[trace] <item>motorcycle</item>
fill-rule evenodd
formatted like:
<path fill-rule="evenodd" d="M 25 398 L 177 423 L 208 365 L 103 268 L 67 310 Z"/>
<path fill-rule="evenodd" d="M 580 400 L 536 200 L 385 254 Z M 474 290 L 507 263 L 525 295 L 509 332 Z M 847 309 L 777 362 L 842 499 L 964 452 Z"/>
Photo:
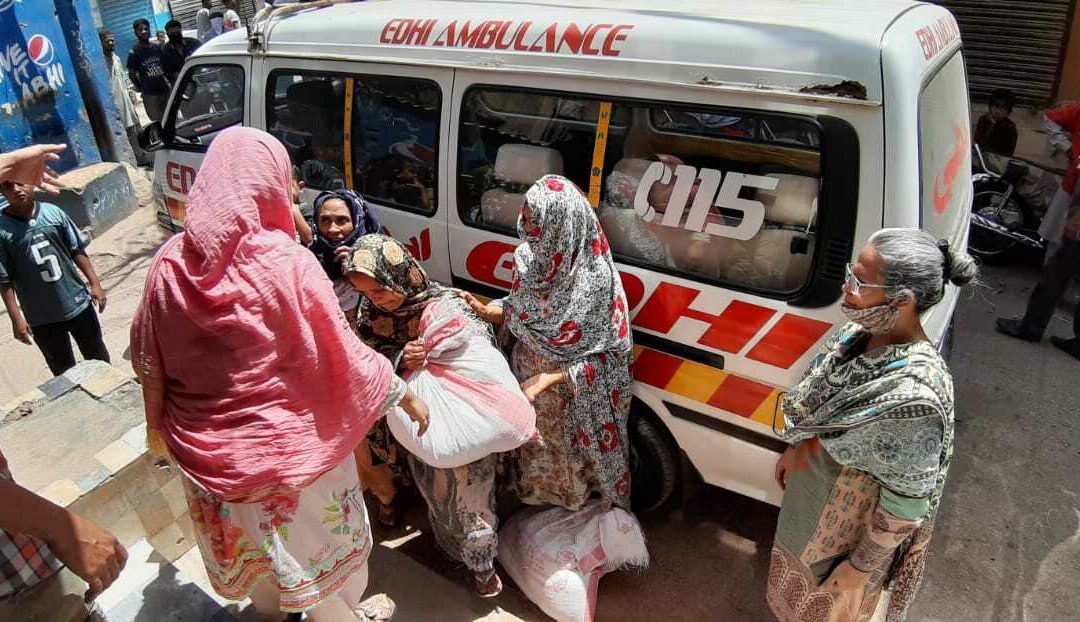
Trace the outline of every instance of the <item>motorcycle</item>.
<path fill-rule="evenodd" d="M 972 174 L 974 192 L 970 221 L 968 251 L 982 261 L 988 263 L 1004 261 L 1022 251 L 1043 253 L 1046 249 L 1045 242 L 1038 233 L 1041 218 L 1035 214 L 1032 204 L 1017 190 L 1022 178 L 1028 174 L 1027 165 L 1015 160 L 1009 160 L 1004 172 L 999 173 L 988 166 L 980 148 L 976 144 L 973 159 L 977 169 Z"/>

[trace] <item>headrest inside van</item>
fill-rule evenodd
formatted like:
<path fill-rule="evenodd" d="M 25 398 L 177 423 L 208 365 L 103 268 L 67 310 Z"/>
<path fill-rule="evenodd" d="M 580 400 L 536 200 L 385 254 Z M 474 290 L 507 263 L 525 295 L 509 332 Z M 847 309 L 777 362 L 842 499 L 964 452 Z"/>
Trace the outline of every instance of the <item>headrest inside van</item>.
<path fill-rule="evenodd" d="M 498 183 L 513 186 L 509 189 L 500 187 L 490 189 L 484 192 L 480 200 L 482 215 L 485 223 L 513 229 L 516 225 L 524 199 L 523 186 L 529 186 L 544 175 L 564 173 L 562 154 L 553 149 L 531 145 L 514 143 L 502 145 L 497 152 L 494 174 Z"/>
<path fill-rule="evenodd" d="M 561 153 L 550 148 L 524 144 L 505 144 L 500 147 L 497 153 L 494 174 L 501 183 L 528 185 L 547 174 L 563 174 L 563 159 Z"/>
<path fill-rule="evenodd" d="M 819 182 L 816 178 L 798 175 L 773 173 L 769 176 L 780 179 L 776 190 L 772 191 L 758 189 L 754 197 L 765 205 L 765 217 L 766 221 L 778 224 L 804 228 L 812 224 L 815 218 L 819 186 Z"/>

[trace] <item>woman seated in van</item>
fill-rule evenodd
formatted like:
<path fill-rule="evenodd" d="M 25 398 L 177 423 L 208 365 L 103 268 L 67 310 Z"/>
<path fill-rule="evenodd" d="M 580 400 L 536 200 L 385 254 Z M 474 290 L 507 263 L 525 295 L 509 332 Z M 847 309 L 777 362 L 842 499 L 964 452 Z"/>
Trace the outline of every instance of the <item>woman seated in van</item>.
<path fill-rule="evenodd" d="M 606 194 L 598 212 L 601 224 L 609 238 L 614 253 L 660 266 L 666 266 L 707 276 L 715 276 L 719 268 L 718 253 L 723 242 L 706 233 L 688 231 L 683 228 L 689 209 L 696 197 L 700 182 L 693 183 L 686 201 L 687 208 L 678 226 L 670 227 L 662 224 L 675 187 L 674 171 L 683 161 L 676 156 L 665 154 L 657 154 L 649 159 L 625 158 L 617 163 L 605 180 Z M 656 162 L 660 162 L 668 170 L 669 182 L 655 181 L 647 188 L 641 187 L 646 171 Z M 635 211 L 635 202 L 640 193 L 645 193 L 649 206 L 656 212 L 653 221 L 647 221 Z M 721 215 L 712 207 L 707 222 L 721 221 Z"/>
<path fill-rule="evenodd" d="M 779 620 L 867 620 L 877 611 L 887 612 L 888 620 L 902 620 L 919 584 L 953 446 L 953 388 L 949 369 L 921 327 L 920 314 L 942 300 L 947 283 L 962 285 L 974 279 L 977 267 L 971 257 L 916 229 L 886 229 L 875 234 L 848 271 L 842 310 L 850 320 L 822 349 L 801 382 L 783 399 L 784 436 L 791 444 L 776 464 L 776 480 L 785 491 L 773 548 L 767 590 L 768 603 Z"/>
<path fill-rule="evenodd" d="M 439 299 L 449 298 L 459 303 L 461 313 L 480 325 L 482 332 L 488 327 L 461 301 L 457 292 L 430 281 L 423 269 L 399 241 L 380 234 L 362 236 L 354 246 L 347 270 L 349 280 L 364 296 L 358 322 L 361 339 L 402 368 L 415 370 L 425 366 L 425 350 L 418 340 L 421 316 L 429 303 Z M 465 564 L 473 574 L 475 591 L 482 597 L 493 597 L 501 593 L 502 583 L 494 568 L 494 560 L 498 552 L 497 519 L 494 508 L 494 486 L 499 455 L 495 453 L 469 465 L 451 469 L 439 469 L 428 465 L 409 453 L 408 460 L 413 480 L 427 502 L 429 517 L 437 544 L 451 559 Z M 383 423 L 383 439 L 390 439 Z"/>
<path fill-rule="evenodd" d="M 344 275 L 343 264 L 347 261 L 352 244 L 362 236 L 380 231 L 380 225 L 374 213 L 360 195 L 350 190 L 325 191 L 316 197 L 313 203 L 314 238 L 310 247 L 333 284 L 340 306 L 351 326 L 355 326 L 360 295 Z"/>
<path fill-rule="evenodd" d="M 331 289 L 311 253 L 296 244 L 289 197 L 290 162 L 284 146 L 264 131 L 240 127 L 224 130 L 212 143 L 191 192 L 184 232 L 165 243 L 153 261 L 131 332 L 132 361 L 143 390 L 150 448 L 156 454 L 170 453 L 182 469 L 183 484 L 201 555 L 214 591 L 234 601 L 249 596 L 261 615 L 280 620 L 283 612 L 307 612 L 311 621 L 371 620 L 377 612 L 359 605 L 367 583 L 367 560 L 373 543 L 352 452 L 374 422 L 398 403 L 425 430 L 427 410 L 383 359 L 348 330 Z"/>
<path fill-rule="evenodd" d="M 537 427 L 544 442 L 527 443 L 516 454 L 516 486 L 521 499 L 527 504 L 560 506 L 576 512 L 596 493 L 606 505 L 630 508 L 630 478 L 626 427 L 631 397 L 630 357 L 632 348 L 627 301 L 605 237 L 586 197 L 572 182 L 557 175 L 544 176 L 527 191 L 517 230 L 523 242 L 515 251 L 513 286 L 508 296 L 492 304 L 483 304 L 469 294 L 463 296 L 483 319 L 507 331 L 515 339 L 510 364 L 537 413 Z"/>

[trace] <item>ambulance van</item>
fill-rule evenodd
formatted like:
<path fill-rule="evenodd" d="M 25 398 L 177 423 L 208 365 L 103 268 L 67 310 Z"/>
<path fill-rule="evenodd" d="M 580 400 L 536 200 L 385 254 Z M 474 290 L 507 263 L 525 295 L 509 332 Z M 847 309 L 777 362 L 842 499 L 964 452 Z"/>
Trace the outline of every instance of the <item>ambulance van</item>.
<path fill-rule="evenodd" d="M 510 287 L 515 226 L 526 189 L 543 174 L 563 174 L 586 192 L 609 238 L 633 315 L 635 397 L 630 425 L 635 507 L 644 511 L 672 503 L 681 490 L 683 452 L 704 481 L 776 505 L 782 496 L 772 477 L 781 450 L 779 401 L 801 375 L 824 340 L 844 322 L 838 306 L 846 266 L 873 232 L 883 227 L 921 227 L 963 248 L 971 197 L 968 93 L 959 31 L 952 15 L 937 5 L 898 0 L 732 1 L 557 0 L 491 1 L 378 0 L 269 7 L 244 31 L 229 32 L 203 45 L 188 61 L 172 93 L 163 122 L 149 127 L 140 141 L 154 150 L 161 224 L 175 230 L 183 225 L 185 202 L 209 143 L 227 126 L 262 128 L 283 141 L 309 192 L 343 185 L 361 191 L 393 236 L 403 241 L 437 281 L 496 298 Z M 945 347 L 958 292 L 951 285 L 945 300 L 923 318 L 929 335 Z"/>

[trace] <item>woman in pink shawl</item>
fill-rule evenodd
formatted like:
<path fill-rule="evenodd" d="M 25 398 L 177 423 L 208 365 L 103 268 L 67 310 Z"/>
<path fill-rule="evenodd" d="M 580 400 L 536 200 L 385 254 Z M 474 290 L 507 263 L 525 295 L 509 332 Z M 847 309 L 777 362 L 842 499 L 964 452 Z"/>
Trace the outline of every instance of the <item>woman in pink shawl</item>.
<path fill-rule="evenodd" d="M 199 547 L 212 585 L 221 596 L 237 600 L 249 595 L 260 614 L 280 618 L 283 612 L 308 612 L 308 620 L 365 620 L 377 613 L 359 606 L 367 581 L 367 560 L 372 542 L 353 451 L 376 419 L 399 403 L 424 430 L 428 410 L 393 373 L 387 360 L 357 340 L 345 321 L 331 286 L 313 254 L 296 244 L 290 197 L 291 169 L 286 149 L 270 135 L 247 127 L 222 131 L 211 146 L 191 192 L 185 232 L 170 239 L 155 256 L 131 333 L 132 361 L 142 385 L 151 444 L 161 440 L 181 469 Z"/>

